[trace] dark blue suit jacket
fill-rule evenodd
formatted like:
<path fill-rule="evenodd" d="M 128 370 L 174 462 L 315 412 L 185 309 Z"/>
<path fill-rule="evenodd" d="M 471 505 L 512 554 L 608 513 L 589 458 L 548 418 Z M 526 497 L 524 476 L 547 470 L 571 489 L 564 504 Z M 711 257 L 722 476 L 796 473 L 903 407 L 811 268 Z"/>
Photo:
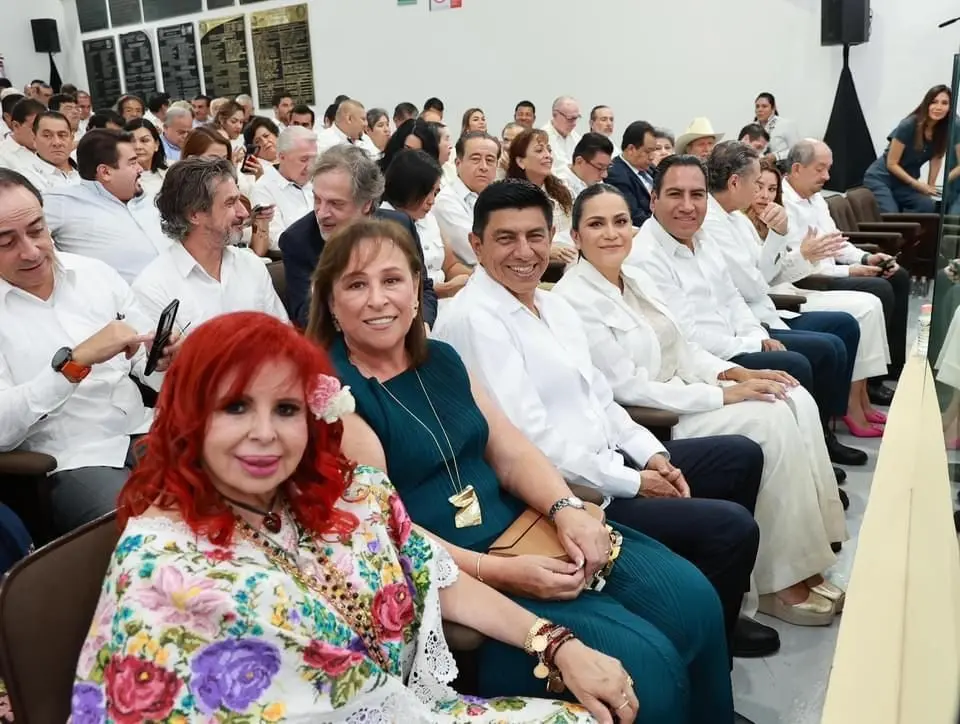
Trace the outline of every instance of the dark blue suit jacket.
<path fill-rule="evenodd" d="M 618 156 L 610 166 L 606 182 L 621 191 L 625 196 L 629 206 L 633 225 L 639 228 L 651 215 L 650 206 L 650 194 L 636 173 L 623 158 Z"/>
<path fill-rule="evenodd" d="M 284 301 L 290 318 L 299 326 L 305 327 L 308 321 L 311 291 L 311 278 L 325 244 L 315 215 L 312 211 L 288 227 L 280 236 L 279 243 L 283 258 L 287 297 Z M 423 261 L 423 254 L 418 233 L 414 223 L 406 213 L 389 210 L 376 210 L 373 217 L 394 221 L 404 227 L 412 236 L 421 259 L 421 281 L 423 292 L 423 318 L 432 327 L 437 315 L 437 297 Z"/>

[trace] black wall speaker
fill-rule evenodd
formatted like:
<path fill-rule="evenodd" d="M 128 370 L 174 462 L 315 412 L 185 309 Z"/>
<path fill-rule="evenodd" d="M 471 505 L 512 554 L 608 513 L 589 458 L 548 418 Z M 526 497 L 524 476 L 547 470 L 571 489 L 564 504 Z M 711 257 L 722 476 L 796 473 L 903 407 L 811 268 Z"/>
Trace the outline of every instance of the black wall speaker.
<path fill-rule="evenodd" d="M 865 43 L 869 40 L 871 15 L 870 6 L 870 0 L 822 0 L 821 17 L 821 45 L 825 46 L 849 44 L 853 45 Z"/>
<path fill-rule="evenodd" d="M 50 53 L 59 53 L 61 50 L 56 19 L 32 19 L 31 24 L 34 44 L 36 52 L 45 54 Z"/>

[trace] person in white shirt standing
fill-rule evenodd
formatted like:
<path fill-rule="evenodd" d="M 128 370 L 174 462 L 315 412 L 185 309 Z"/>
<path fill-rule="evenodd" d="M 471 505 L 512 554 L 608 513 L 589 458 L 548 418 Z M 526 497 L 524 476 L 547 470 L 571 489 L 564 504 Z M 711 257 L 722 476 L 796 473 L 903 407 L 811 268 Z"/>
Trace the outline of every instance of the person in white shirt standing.
<path fill-rule="evenodd" d="M 169 248 L 143 270 L 132 286 L 142 308 L 150 315 L 157 315 L 174 299 L 180 300 L 177 321 L 185 331 L 221 314 L 239 311 L 260 311 L 287 322 L 288 318 L 263 262 L 251 251 L 236 247 L 249 214 L 241 201 L 234 168 L 228 159 L 193 157 L 180 162 L 169 169 L 156 200 L 164 231 L 173 241 Z"/>
<path fill-rule="evenodd" d="M 41 195 L 22 174 L 0 168 L 0 450 L 26 449 L 55 456 L 58 465 L 51 477 L 54 527 L 64 533 L 116 508 L 116 498 L 134 463 L 132 441 L 150 428 L 153 412 L 146 408 L 132 374 L 150 386 L 157 386 L 156 377 L 145 375 L 146 349 L 156 322 L 141 311 L 126 283 L 108 266 L 97 260 L 56 252 L 44 221 Z M 175 342 L 167 348 L 157 370 L 164 371 L 179 345 Z"/>
<path fill-rule="evenodd" d="M 296 126 L 291 126 L 280 133 L 277 143 L 279 161 L 276 173 L 264 173 L 255 184 L 250 201 L 255 206 L 273 206 L 275 210 L 269 232 L 272 249 L 277 249 L 280 236 L 291 224 L 313 209 L 313 189 L 309 179 L 310 168 L 317 156 L 317 135 L 311 130 Z"/>
<path fill-rule="evenodd" d="M 36 160 L 36 145 L 33 127 L 37 115 L 45 112 L 45 108 L 40 102 L 30 98 L 21 97 L 10 112 L 11 126 L 11 132 L 0 144 L 0 166 L 19 170 L 32 167 Z"/>
<path fill-rule="evenodd" d="M 606 178 L 614 156 L 614 145 L 605 134 L 591 132 L 584 135 L 574 151 L 572 164 L 555 170 L 555 174 L 568 188 L 575 200 L 588 186 L 603 182 Z"/>
<path fill-rule="evenodd" d="M 160 231 L 159 215 L 151 198 L 142 198 L 140 179 L 142 170 L 138 161 L 132 135 L 127 132 L 98 129 L 86 133 L 78 148 L 78 165 L 82 179 L 73 185 L 46 191 L 44 195 L 45 213 L 50 231 L 59 250 L 99 259 L 113 268 L 129 283 L 170 243 Z"/>
<path fill-rule="evenodd" d="M 366 123 L 366 113 L 363 105 L 359 102 L 348 98 L 339 104 L 333 124 L 318 135 L 317 144 L 318 154 L 334 146 L 344 144 L 356 144 L 362 136 Z"/>
<path fill-rule="evenodd" d="M 274 121 L 281 131 L 290 125 L 290 116 L 295 103 L 292 97 L 284 91 L 277 91 L 272 98 L 272 104 L 274 112 Z M 252 108 L 253 102 L 250 98 L 251 114 L 252 116 Z M 249 114 L 246 120 L 249 120 Z M 239 96 L 237 101 L 240 102 Z"/>
<path fill-rule="evenodd" d="M 567 96 L 561 96 L 553 102 L 551 121 L 546 124 L 542 130 L 546 131 L 554 158 L 554 166 L 558 167 L 571 164 L 573 160 L 573 153 L 582 136 L 575 130 L 581 118 L 580 104 L 574 98 Z"/>
<path fill-rule="evenodd" d="M 456 142 L 456 156 L 457 178 L 442 188 L 436 199 L 433 210 L 443 236 L 447 241 L 460 261 L 469 266 L 476 265 L 476 258 L 469 239 L 473 224 L 473 207 L 479 194 L 495 180 L 500 154 L 500 145 L 496 138 L 482 132 L 470 132 Z"/>
<path fill-rule="evenodd" d="M 36 156 L 32 163 L 16 169 L 22 173 L 41 191 L 45 191 L 78 183 L 80 178 L 73 161 L 70 157 L 74 144 L 74 135 L 67 118 L 58 112 L 46 111 L 35 117 L 33 127 L 36 149 Z"/>
<path fill-rule="evenodd" d="M 831 276 L 829 289 L 869 292 L 879 298 L 883 306 L 891 360 L 886 378 L 897 380 L 905 362 L 908 308 L 909 300 L 909 276 L 890 255 L 882 253 L 865 253 L 847 241 L 836 257 L 820 260 L 815 273 Z M 828 179 L 833 160 L 832 151 L 824 142 L 806 138 L 794 145 L 786 158 L 790 169 L 783 183 L 783 199 L 793 233 L 790 248 L 799 247 L 807 228 L 822 233 L 838 232 L 821 192 Z M 870 400 L 875 404 L 888 405 L 892 402 L 892 391 L 882 384 L 882 378 L 872 378 L 869 387 Z M 885 270 L 878 265 L 889 264 Z"/>

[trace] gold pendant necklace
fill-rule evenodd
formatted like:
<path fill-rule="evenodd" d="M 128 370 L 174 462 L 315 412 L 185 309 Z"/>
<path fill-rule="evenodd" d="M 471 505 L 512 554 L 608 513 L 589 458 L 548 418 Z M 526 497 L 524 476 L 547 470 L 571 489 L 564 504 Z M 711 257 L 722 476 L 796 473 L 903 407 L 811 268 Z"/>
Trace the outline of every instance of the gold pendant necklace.
<path fill-rule="evenodd" d="M 463 487 L 454 450 L 451 442 L 418 372 L 414 370 L 422 390 L 446 441 L 450 454 L 453 466 L 452 471 L 437 437 L 429 427 L 388 389 L 383 383 L 378 380 L 381 388 L 389 395 L 391 399 L 424 428 L 434 442 L 446 470 L 451 483 L 456 492 L 447 499 L 458 511 L 454 514 L 456 528 L 474 527 L 482 524 L 482 513 L 479 497 L 472 483 Z"/>

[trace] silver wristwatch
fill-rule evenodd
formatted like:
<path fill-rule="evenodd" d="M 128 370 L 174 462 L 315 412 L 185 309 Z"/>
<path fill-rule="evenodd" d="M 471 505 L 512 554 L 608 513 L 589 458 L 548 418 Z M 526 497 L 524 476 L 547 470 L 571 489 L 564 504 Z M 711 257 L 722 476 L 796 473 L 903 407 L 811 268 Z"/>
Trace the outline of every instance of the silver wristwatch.
<path fill-rule="evenodd" d="M 552 521 L 554 520 L 557 513 L 563 509 L 569 507 L 583 510 L 585 506 L 583 500 L 575 496 L 558 499 L 551 507 L 548 512 L 547 517 Z"/>

